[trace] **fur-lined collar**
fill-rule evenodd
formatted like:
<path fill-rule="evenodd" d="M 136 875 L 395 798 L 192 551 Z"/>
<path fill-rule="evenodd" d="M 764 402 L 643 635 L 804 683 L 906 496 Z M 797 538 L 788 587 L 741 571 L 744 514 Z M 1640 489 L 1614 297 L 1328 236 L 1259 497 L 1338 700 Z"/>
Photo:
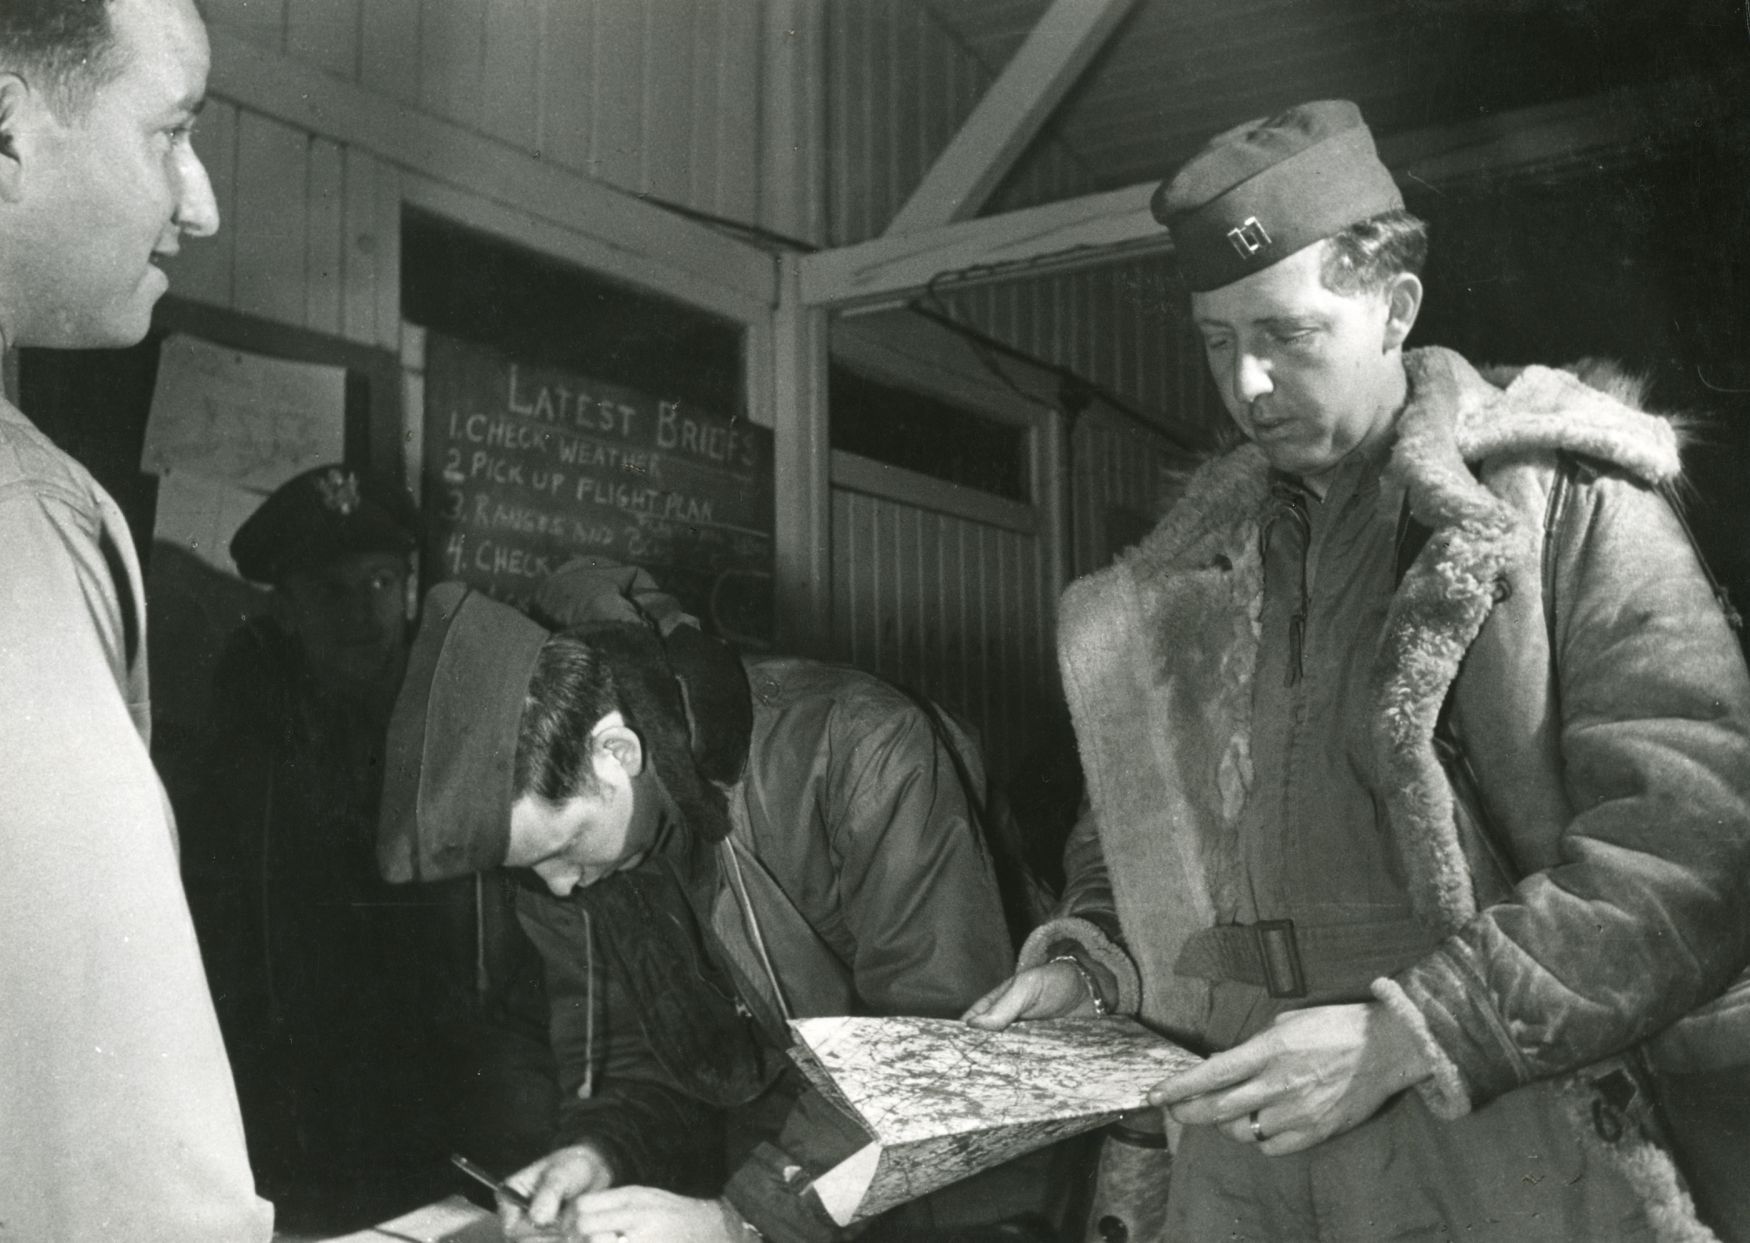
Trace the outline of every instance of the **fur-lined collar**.
<path fill-rule="evenodd" d="M 1108 853 L 1145 861 L 1131 876 L 1113 876 L 1118 905 L 1150 910 L 1146 977 L 1162 992 L 1143 1001 L 1147 1017 L 1192 1032 L 1199 1024 L 1201 984 L 1171 975 L 1179 941 L 1229 903 L 1241 879 L 1232 837 L 1251 787 L 1251 711 L 1262 602 L 1258 527 L 1269 496 L 1270 466 L 1259 448 L 1248 443 L 1207 464 L 1191 478 L 1185 495 L 1150 535 L 1116 564 L 1071 586 L 1059 618 L 1063 675 Z M 1453 819 L 1450 791 L 1433 747 L 1434 726 L 1461 659 L 1494 605 L 1496 588 L 1512 558 L 1532 555 L 1537 532 L 1478 479 L 1496 464 L 1557 450 L 1581 453 L 1662 483 L 1678 472 L 1677 439 L 1669 424 L 1633 409 L 1628 383 L 1534 367 L 1486 377 L 1450 350 L 1424 349 L 1406 355 L 1410 395 L 1386 471 L 1432 535 L 1402 581 L 1381 646 L 1377 727 L 1394 835 L 1404 851 L 1417 912 L 1433 930 L 1456 928 L 1476 907 Z M 1191 896 L 1170 920 L 1150 908 L 1161 883 Z M 1170 843 L 1160 826 L 1175 825 Z"/>
<path fill-rule="evenodd" d="M 1106 858 L 1125 862 L 1107 875 L 1127 943 L 1121 952 L 1092 927 L 1058 920 L 1034 933 L 1023 961 L 1040 961 L 1055 936 L 1072 935 L 1114 971 L 1127 1009 L 1132 997 L 1144 1020 L 1184 1040 L 1200 1040 L 1208 1017 L 1208 986 L 1173 970 L 1186 938 L 1214 922 L 1242 867 L 1233 836 L 1251 784 L 1251 700 L 1263 596 L 1258 531 L 1269 493 L 1269 463 L 1255 446 L 1245 445 L 1204 466 L 1157 529 L 1114 566 L 1079 581 L 1066 592 L 1059 623 L 1061 666 Z M 1435 724 L 1461 664 L 1511 575 L 1535 574 L 1543 520 L 1535 505 L 1513 504 L 1490 488 L 1559 452 L 1581 455 L 1653 484 L 1670 484 L 1679 474 L 1678 434 L 1669 422 L 1639 411 L 1639 385 L 1596 366 L 1581 376 L 1540 367 L 1484 374 L 1450 351 L 1426 348 L 1405 355 L 1410 395 L 1385 472 L 1431 535 L 1403 577 L 1389 610 L 1375 671 L 1375 738 L 1390 830 L 1404 858 L 1414 910 L 1431 930 L 1452 931 L 1472 918 L 1478 906 L 1454 814 L 1452 791 L 1434 748 Z M 1666 1155 L 1639 1140 L 1612 1147 L 1666 1239 L 1706 1240 Z M 1460 1113 L 1469 1105 L 1451 1069 L 1435 1079 Z"/>
<path fill-rule="evenodd" d="M 1537 555 L 1541 532 L 1480 480 L 1488 464 L 1535 454 L 1574 452 L 1616 466 L 1651 483 L 1668 482 L 1680 469 L 1676 434 L 1670 423 L 1627 405 L 1623 398 L 1639 398 L 1637 382 L 1593 367 L 1594 387 L 1567 371 L 1527 367 L 1498 387 L 1451 350 L 1425 349 L 1407 355 L 1411 398 L 1401 418 L 1387 474 L 1403 483 L 1412 514 L 1433 533 L 1405 575 L 1390 607 L 1377 667 L 1378 703 L 1375 732 L 1387 805 L 1410 877 L 1412 901 L 1421 920 L 1440 931 L 1453 931 L 1477 912 L 1471 878 L 1454 820 L 1452 793 L 1434 745 L 1435 724 L 1464 656 L 1505 587 L 1511 567 Z"/>

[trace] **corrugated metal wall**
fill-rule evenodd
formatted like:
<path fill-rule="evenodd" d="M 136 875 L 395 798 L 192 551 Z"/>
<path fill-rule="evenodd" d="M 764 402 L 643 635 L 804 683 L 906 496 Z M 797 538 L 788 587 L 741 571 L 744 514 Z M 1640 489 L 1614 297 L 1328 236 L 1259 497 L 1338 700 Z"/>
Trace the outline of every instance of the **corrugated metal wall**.
<path fill-rule="evenodd" d="M 1177 496 L 1183 475 L 1195 464 L 1193 457 L 1168 445 L 1130 420 L 1105 411 L 1094 411 L 1080 421 L 1072 438 L 1072 563 L 1078 576 L 1102 567 L 1137 534 L 1135 522 L 1156 519 Z"/>
<path fill-rule="evenodd" d="M 984 64 L 943 26 L 923 0 L 832 0 L 828 8 L 828 218 L 831 244 L 846 245 L 880 235 L 1003 66 Z M 1043 361 L 1070 368 L 1144 410 L 1185 418 L 1194 430 L 1200 415 L 1177 405 L 1182 359 L 1161 347 L 1159 305 L 1165 285 L 1157 264 L 1137 263 L 1047 279 L 1012 281 L 947 296 L 943 300 L 954 316 Z M 1089 190 L 1095 181 L 1063 144 L 1046 134 L 1022 163 L 1020 176 L 1001 188 L 988 210 L 1002 211 L 1075 196 Z"/>
<path fill-rule="evenodd" d="M 1005 775 L 1030 744 L 1052 679 L 1051 619 L 1039 537 L 923 509 L 903 502 L 835 488 L 833 503 L 834 611 L 839 658 L 931 695 L 978 729 L 990 772 Z"/>
<path fill-rule="evenodd" d="M 940 299 L 949 313 L 1031 356 L 1065 368 L 1098 384 L 1141 412 L 1165 417 L 1193 441 L 1205 435 L 1209 416 L 1198 384 L 1203 361 L 1187 333 L 1184 310 L 1168 281 L 1162 259 L 1109 265 L 1061 276 L 977 286 Z"/>
<path fill-rule="evenodd" d="M 829 225 L 832 245 L 845 245 L 880 235 L 994 79 L 995 73 L 955 40 L 922 0 L 831 0 L 827 10 Z M 1022 181 L 1001 188 L 996 206 L 1004 210 L 1081 194 L 1091 179 L 1061 144 L 1046 144 Z"/>

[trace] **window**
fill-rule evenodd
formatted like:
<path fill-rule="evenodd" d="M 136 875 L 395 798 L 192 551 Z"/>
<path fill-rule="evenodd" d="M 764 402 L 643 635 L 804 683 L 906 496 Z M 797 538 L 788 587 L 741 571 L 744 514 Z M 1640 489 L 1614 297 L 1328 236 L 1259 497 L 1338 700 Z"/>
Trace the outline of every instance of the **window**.
<path fill-rule="evenodd" d="M 836 364 L 830 370 L 831 447 L 1022 503 L 1031 503 L 1027 427 L 972 412 L 941 399 L 874 380 Z"/>

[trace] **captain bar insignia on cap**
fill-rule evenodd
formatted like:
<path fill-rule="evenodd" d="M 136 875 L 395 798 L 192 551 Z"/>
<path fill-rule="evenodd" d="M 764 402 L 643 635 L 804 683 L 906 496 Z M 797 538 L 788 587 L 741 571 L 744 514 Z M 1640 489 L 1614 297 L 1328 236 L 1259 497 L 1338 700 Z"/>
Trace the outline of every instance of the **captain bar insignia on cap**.
<path fill-rule="evenodd" d="M 1271 244 L 1271 237 L 1256 216 L 1250 216 L 1240 225 L 1228 230 L 1227 235 L 1230 242 L 1242 258 L 1250 259 Z"/>
<path fill-rule="evenodd" d="M 1324 100 L 1295 105 L 1273 116 L 1258 118 L 1216 135 L 1153 193 L 1150 211 L 1170 230 L 1177 269 L 1191 292 L 1208 291 L 1241 280 L 1363 220 L 1405 206 L 1391 172 L 1383 165 L 1358 107 L 1349 100 Z"/>

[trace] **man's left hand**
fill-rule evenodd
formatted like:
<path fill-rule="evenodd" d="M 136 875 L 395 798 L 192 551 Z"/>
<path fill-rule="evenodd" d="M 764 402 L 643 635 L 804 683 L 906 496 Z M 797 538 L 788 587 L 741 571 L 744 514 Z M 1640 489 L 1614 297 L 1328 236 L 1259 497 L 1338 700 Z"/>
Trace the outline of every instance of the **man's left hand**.
<path fill-rule="evenodd" d="M 740 1228 L 740 1217 L 724 1201 L 684 1197 L 650 1187 L 628 1186 L 582 1196 L 574 1202 L 569 1229 L 588 1243 L 716 1243 L 745 1243 L 748 1234 Z"/>
<path fill-rule="evenodd" d="M 1429 1077 L 1433 1071 L 1414 1031 L 1379 1002 L 1315 1007 L 1279 1015 L 1272 1026 L 1235 1048 L 1213 1056 L 1197 1068 L 1154 1085 L 1147 1096 L 1151 1104 L 1168 1106 L 1173 1119 L 1184 1124 L 1217 1126 L 1233 1141 L 1258 1145 L 1267 1156 L 1301 1151 L 1367 1120 L 1393 1095 Z"/>

